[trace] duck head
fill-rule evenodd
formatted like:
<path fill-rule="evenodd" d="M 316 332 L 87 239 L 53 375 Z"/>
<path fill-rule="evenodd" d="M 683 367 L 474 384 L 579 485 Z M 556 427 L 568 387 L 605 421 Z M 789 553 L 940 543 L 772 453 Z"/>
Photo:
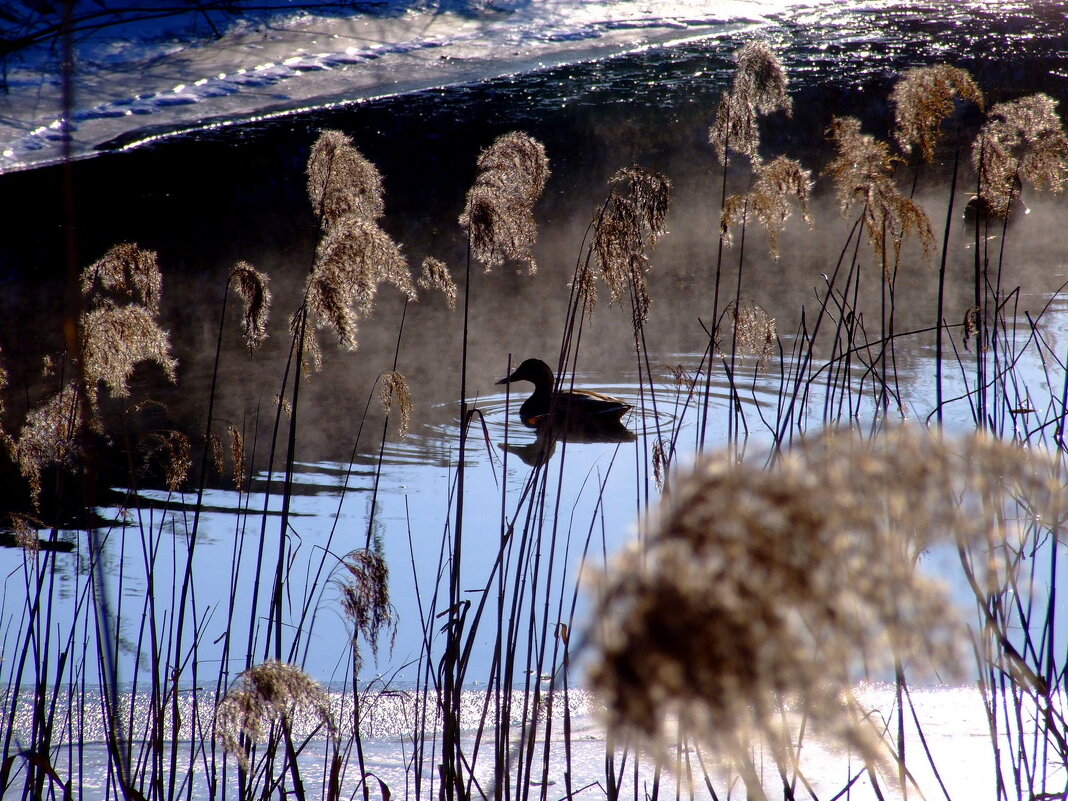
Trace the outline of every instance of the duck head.
<path fill-rule="evenodd" d="M 509 375 L 497 381 L 497 385 L 507 384 L 517 381 L 528 381 L 532 383 L 539 389 L 546 389 L 551 392 L 555 382 L 555 376 L 551 368 L 542 360 L 534 358 L 529 358 L 524 361 Z"/>

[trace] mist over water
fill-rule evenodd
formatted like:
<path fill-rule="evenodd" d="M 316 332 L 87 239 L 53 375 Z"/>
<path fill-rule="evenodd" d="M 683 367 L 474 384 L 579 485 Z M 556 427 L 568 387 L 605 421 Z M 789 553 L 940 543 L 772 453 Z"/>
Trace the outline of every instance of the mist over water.
<path fill-rule="evenodd" d="M 236 311 L 228 312 L 215 417 L 244 430 L 253 472 L 251 495 L 241 498 L 222 475 L 211 479 L 197 576 L 221 590 L 203 627 L 209 642 L 224 629 L 230 566 L 249 533 L 234 527 L 241 504 L 279 514 L 265 455 L 289 346 L 289 324 L 312 264 L 318 227 L 307 197 L 305 163 L 320 129 L 342 129 L 385 176 L 386 212 L 381 224 L 402 246 L 414 270 L 428 255 L 445 261 L 462 289 L 467 239 L 457 223 L 479 152 L 501 133 L 522 129 L 545 144 L 553 173 L 538 207 L 537 275 L 472 267 L 467 400 L 485 416 L 468 443 L 468 493 L 494 501 L 470 505 L 467 530 L 496 549 L 500 534 L 499 486 L 519 492 L 530 469 L 502 446 L 530 444 L 535 435 L 516 424 L 525 383 L 506 394 L 494 383 L 529 356 L 555 365 L 566 320 L 569 284 L 591 221 L 616 170 L 634 164 L 664 173 L 673 183 L 668 233 L 651 254 L 651 310 L 643 351 L 660 385 L 655 408 L 624 420 L 639 435 L 636 443 L 568 443 L 559 516 L 592 520 L 603 490 L 606 526 L 593 539 L 595 551 L 611 553 L 632 539 L 637 514 L 634 465 L 645 471 L 653 437 L 683 412 L 670 370 L 680 365 L 692 374 L 703 358 L 712 299 L 719 207 L 719 168 L 706 136 L 716 102 L 730 81 L 740 37 L 728 34 L 640 52 L 168 138 L 73 164 L 0 175 L 0 195 L 7 205 L 0 247 L 0 347 L 11 378 L 4 408 L 10 429 L 53 387 L 55 378 L 40 376 L 43 357 L 64 350 L 62 316 L 72 308 L 66 277 L 121 241 L 157 251 L 164 278 L 161 318 L 179 362 L 177 385 L 168 384 L 156 366 L 143 366 L 131 381 L 133 397 L 159 400 L 137 425 L 202 432 L 226 274 L 241 259 L 268 273 L 275 298 L 268 343 L 250 357 L 237 332 Z M 462 316 L 431 291 L 407 306 L 400 292 L 383 287 L 372 314 L 360 322 L 356 352 L 338 350 L 332 332 L 320 330 L 325 365 L 301 385 L 293 553 L 313 564 L 377 537 L 391 566 L 393 599 L 400 623 L 396 648 L 374 665 L 390 684 L 411 683 L 432 581 L 438 568 L 457 460 Z M 795 214 L 780 239 L 781 259 L 771 259 L 765 236 L 755 226 L 747 232 L 742 297 L 766 310 L 786 343 L 808 324 L 843 251 L 853 219 L 842 218 L 828 180 L 817 178 L 832 154 L 823 134 L 833 115 L 856 114 L 870 133 L 886 138 L 891 123 L 888 90 L 908 67 L 944 61 L 969 69 L 993 103 L 1038 90 L 1068 101 L 1067 25 L 1054 4 L 823 4 L 759 28 L 784 61 L 796 112 L 762 121 L 763 149 L 797 158 L 817 176 L 809 227 Z M 1025 337 L 1029 311 L 1055 353 L 1068 342 L 1068 309 L 1059 293 L 1068 277 L 1064 199 L 1029 192 L 1006 230 L 1012 283 L 1020 287 L 1012 317 Z M 898 333 L 894 362 L 901 391 L 886 416 L 924 423 L 931 412 L 937 259 L 906 243 L 897 285 Z M 642 398 L 629 310 L 612 306 L 606 290 L 582 330 L 575 385 L 601 390 L 638 406 Z M 973 300 L 973 230 L 962 219 L 971 185 L 957 195 L 944 309 L 955 347 L 965 352 L 964 321 Z M 739 362 L 737 381 L 755 453 L 769 444 L 780 375 L 747 356 Z M 158 526 L 160 575 L 178 571 L 192 495 L 176 500 L 150 472 L 134 491 L 177 515 Z M 335 647 L 348 633 L 336 608 L 336 586 L 325 585 L 315 641 L 301 657 L 312 675 L 329 682 L 342 676 Z M 115 525 L 106 544 L 117 598 L 133 605 L 146 594 L 136 544 Z M 400 438 L 395 415 L 386 429 L 374 382 L 391 364 L 399 340 L 397 368 L 410 382 L 415 408 L 411 432 Z M 915 176 L 915 197 L 941 232 L 950 165 L 942 163 Z M 708 443 L 726 442 L 731 388 L 720 369 L 712 378 Z M 99 515 L 115 520 L 124 504 L 126 464 L 104 463 Z M 878 311 L 882 287 L 877 264 L 865 253 L 857 306 Z M 1060 380 L 1036 362 L 1019 367 L 1038 395 L 1058 393 Z M 946 410 L 948 427 L 974 427 L 968 402 L 960 399 Z M 121 671 L 132 674 L 136 623 L 126 620 Z M 739 250 L 725 251 L 724 297 L 733 299 Z M 692 458 L 700 434 L 691 420 L 680 438 L 680 464 Z M 557 575 L 575 577 L 581 546 L 574 543 Z M 482 577 L 484 553 L 467 552 L 469 575 Z M 812 429 L 821 424 L 820 386 L 809 401 Z M 64 207 L 74 207 L 74 241 L 64 237 Z M 0 550 L 0 567 L 8 574 L 23 556 Z M 486 671 L 490 643 L 482 643 L 472 671 Z M 947 376 L 947 398 L 963 394 L 960 375 Z M 911 187 L 915 167 L 898 166 L 899 187 Z M 729 179 L 742 192 L 748 171 L 739 164 Z M 80 568 L 73 555 L 65 581 L 73 587 Z M 233 617 L 245 621 L 248 598 L 242 593 Z M 16 487 L 21 478 L 9 469 L 3 479 Z M 373 470 L 380 458 L 385 465 L 380 485 Z"/>

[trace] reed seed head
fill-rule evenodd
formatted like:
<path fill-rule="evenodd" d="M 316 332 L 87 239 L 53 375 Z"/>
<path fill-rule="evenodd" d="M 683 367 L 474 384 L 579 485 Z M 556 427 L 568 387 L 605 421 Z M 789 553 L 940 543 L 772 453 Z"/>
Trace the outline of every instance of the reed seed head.
<path fill-rule="evenodd" d="M 782 110 L 789 116 L 792 112 L 792 101 L 787 92 L 788 80 L 781 63 L 766 42 L 755 40 L 744 45 L 735 56 L 737 66 L 731 89 L 722 96 L 716 110 L 714 122 L 709 131 L 709 141 L 714 147 L 721 163 L 726 166 L 730 151 L 741 153 L 756 161 L 759 157 L 759 116 Z"/>
<path fill-rule="evenodd" d="M 154 361 L 172 383 L 176 382 L 177 361 L 170 356 L 170 336 L 160 327 L 149 307 L 136 304 L 117 306 L 107 304 L 83 313 L 81 320 L 83 355 L 88 397 L 94 409 L 98 401 L 97 383 L 103 380 L 113 397 L 126 397 L 129 393 L 128 381 L 136 366 L 143 361 Z"/>
<path fill-rule="evenodd" d="M 159 464 L 163 471 L 165 485 L 170 492 L 177 492 L 186 481 L 192 466 L 192 455 L 189 437 L 177 430 L 150 432 L 142 438 L 140 445 L 144 469 L 148 469 L 153 461 Z"/>
<path fill-rule="evenodd" d="M 397 371 L 391 370 L 384 373 L 381 380 L 379 395 L 379 400 L 384 410 L 388 414 L 393 408 L 395 404 L 401 418 L 399 434 L 403 436 L 409 430 L 413 408 L 412 400 L 409 386 L 404 376 Z"/>
<path fill-rule="evenodd" d="M 440 291 L 444 296 L 450 310 L 454 310 L 456 306 L 457 294 L 457 288 L 445 263 L 433 257 L 426 257 L 422 264 L 422 271 L 417 285 L 423 289 Z"/>
<path fill-rule="evenodd" d="M 336 731 L 328 696 L 320 685 L 297 667 L 278 661 L 270 660 L 243 672 L 216 707 L 215 716 L 215 734 L 225 751 L 234 755 L 245 769 L 249 769 L 249 755 L 242 740 L 263 742 L 275 724 L 279 723 L 309 732 L 324 726 L 332 736 Z"/>
<path fill-rule="evenodd" d="M 529 275 L 537 272 L 533 252 L 536 235 L 536 224 L 533 217 L 533 206 L 542 194 L 550 172 L 544 146 L 529 135 L 519 132 L 511 132 L 500 137 L 481 153 L 477 163 L 478 173 L 467 195 L 465 208 L 459 219 L 459 225 L 468 231 L 472 254 L 489 269 L 503 265 L 508 260 L 527 264 Z"/>
<path fill-rule="evenodd" d="M 1063 191 L 1068 175 L 1068 137 L 1056 109 L 1056 101 L 1047 95 L 1039 93 L 993 106 L 973 148 L 972 161 L 980 176 L 980 196 L 992 213 L 1002 217 L 1007 215 L 1019 184 L 1027 182 L 1037 189 L 1047 188 L 1056 193 Z"/>
<path fill-rule="evenodd" d="M 355 216 L 368 221 L 378 220 L 384 212 L 382 177 L 377 168 L 360 153 L 348 136 L 337 130 L 325 130 L 320 135 L 312 149 L 307 165 L 309 198 L 324 230 L 328 230 L 344 218 Z"/>
<path fill-rule="evenodd" d="M 774 352 L 777 339 L 775 319 L 770 317 L 765 309 L 755 302 L 743 301 L 739 307 L 731 304 L 735 325 L 734 333 L 735 349 L 738 354 L 757 356 L 758 368 L 763 366 Z"/>
<path fill-rule="evenodd" d="M 828 431 L 799 444 L 766 469 L 725 456 L 700 462 L 689 476 L 674 476 L 671 490 L 650 517 L 647 536 L 615 560 L 600 577 L 590 636 L 595 655 L 589 678 L 606 703 L 610 729 L 663 752 L 672 746 L 676 727 L 708 742 L 717 752 L 741 758 L 759 735 L 783 758 L 792 739 L 780 726 L 784 706 L 805 717 L 818 729 L 876 761 L 881 755 L 874 730 L 863 718 L 850 690 L 858 679 L 899 659 L 920 672 L 926 664 L 945 677 L 959 675 L 968 637 L 942 583 L 924 574 L 915 564 L 925 549 L 940 542 L 960 545 L 996 562 L 1000 543 L 1012 538 L 1012 507 L 1020 519 L 1061 520 L 1068 499 L 1054 459 L 978 434 L 949 440 L 917 428 L 901 428 L 867 441 L 847 431 Z"/>
<path fill-rule="evenodd" d="M 396 634 L 396 625 L 389 596 L 389 576 L 387 563 L 384 558 L 368 549 L 357 549 L 350 552 L 342 561 L 343 578 L 338 579 L 342 609 L 354 624 L 353 645 L 357 646 L 357 637 L 361 635 L 371 647 L 372 653 L 376 655 L 380 636 L 387 633 L 392 639 Z"/>
<path fill-rule="evenodd" d="M 610 196 L 595 220 L 592 247 L 595 263 L 602 278 L 609 288 L 612 302 L 620 304 L 629 296 L 632 302 L 633 323 L 637 331 L 647 318 L 650 301 L 647 289 L 646 272 L 649 264 L 647 252 L 666 232 L 665 222 L 670 200 L 671 183 L 662 175 L 634 166 L 616 173 L 609 181 Z M 591 311 L 596 301 L 595 286 L 584 269 L 579 277 L 586 308 Z"/>
<path fill-rule="evenodd" d="M 230 272 L 230 280 L 243 304 L 242 332 L 250 352 L 261 345 L 268 336 L 268 325 L 271 300 L 270 281 L 268 276 L 245 261 L 239 261 Z"/>
<path fill-rule="evenodd" d="M 329 326 L 336 332 L 342 344 L 350 349 L 357 348 L 357 321 L 372 311 L 380 282 L 388 282 L 411 298 L 415 298 L 415 290 L 405 257 L 391 238 L 375 223 L 357 216 L 349 216 L 339 220 L 319 243 L 314 267 L 308 279 L 306 293 L 308 309 L 321 325 Z"/>
<path fill-rule="evenodd" d="M 943 122 L 953 115 L 956 101 L 975 103 L 981 110 L 985 105 L 985 98 L 970 74 L 962 69 L 943 64 L 909 69 L 896 83 L 889 98 L 895 109 L 895 139 L 906 154 L 918 145 L 923 160 L 929 163 L 933 161 Z"/>
<path fill-rule="evenodd" d="M 887 276 L 898 260 L 904 239 L 912 233 L 918 237 L 926 255 L 934 250 L 934 233 L 926 213 L 913 201 L 899 192 L 892 181 L 893 164 L 898 160 L 891 156 L 888 144 L 861 132 L 860 121 L 854 118 L 836 117 L 829 128 L 829 135 L 836 147 L 836 155 L 824 171 L 834 180 L 840 210 L 845 215 L 857 204 L 861 205 L 864 224 L 869 243 L 882 265 Z"/>
<path fill-rule="evenodd" d="M 126 304 L 142 304 L 153 314 L 158 314 L 162 282 L 156 252 L 144 250 L 134 243 L 123 243 L 112 247 L 101 258 L 84 269 L 81 276 L 81 290 L 92 306 Z"/>
<path fill-rule="evenodd" d="M 233 476 L 235 488 L 239 493 L 246 489 L 245 474 L 245 454 L 244 437 L 243 433 L 231 424 L 228 428 L 231 445 L 231 456 L 233 467 Z"/>
<path fill-rule="evenodd" d="M 84 419 L 82 413 L 82 404 L 76 382 L 68 382 L 63 388 L 29 411 L 12 448 L 12 456 L 23 476 L 29 483 L 32 502 L 35 508 L 39 508 L 42 487 L 41 478 L 44 470 L 52 465 L 71 472 L 77 469 L 82 453 L 82 436 Z"/>

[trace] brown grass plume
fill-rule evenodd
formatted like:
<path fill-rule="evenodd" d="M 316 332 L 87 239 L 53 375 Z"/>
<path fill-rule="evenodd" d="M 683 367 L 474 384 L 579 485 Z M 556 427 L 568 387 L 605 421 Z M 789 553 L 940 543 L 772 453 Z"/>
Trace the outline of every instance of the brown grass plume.
<path fill-rule="evenodd" d="M 933 161 L 943 122 L 952 116 L 955 110 L 955 101 L 972 102 L 981 109 L 986 105 L 983 94 L 969 73 L 962 69 L 943 64 L 914 68 L 905 72 L 891 91 L 890 99 L 895 111 L 895 139 L 905 153 L 911 153 L 913 146 L 918 146 L 923 160 L 929 163 Z"/>
<path fill-rule="evenodd" d="M 709 131 L 709 141 L 714 147 L 721 163 L 726 164 L 731 150 L 754 159 L 758 159 L 759 141 L 758 117 L 781 109 L 789 116 L 792 112 L 792 101 L 787 92 L 788 79 L 780 61 L 766 42 L 755 40 L 744 45 L 735 55 L 737 66 L 731 89 L 722 96 L 716 110 L 714 122 Z"/>
<path fill-rule="evenodd" d="M 529 135 L 519 132 L 511 132 L 500 137 L 481 153 L 477 162 L 478 173 L 467 195 L 465 207 L 458 222 L 468 232 L 473 255 L 489 269 L 503 265 L 508 260 L 526 264 L 530 275 L 537 271 L 532 249 L 536 238 L 536 224 L 533 217 L 533 206 L 540 197 L 550 173 L 544 146 Z"/>

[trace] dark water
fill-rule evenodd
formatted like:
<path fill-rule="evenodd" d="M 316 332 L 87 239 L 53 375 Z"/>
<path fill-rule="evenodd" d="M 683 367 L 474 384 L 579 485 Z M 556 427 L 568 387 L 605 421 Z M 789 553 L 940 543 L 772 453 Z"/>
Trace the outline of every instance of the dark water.
<path fill-rule="evenodd" d="M 249 359 L 230 318 L 225 341 L 217 417 L 244 428 L 258 444 L 256 470 L 264 478 L 266 445 L 288 346 L 288 323 L 312 259 L 316 227 L 306 195 L 304 164 L 319 129 L 343 129 L 385 175 L 387 213 L 382 224 L 403 246 L 414 268 L 426 255 L 441 258 L 461 280 L 466 250 L 457 222 L 479 151 L 503 132 L 522 128 L 546 144 L 553 173 L 538 211 L 538 275 L 472 272 L 469 399 L 486 413 L 490 442 L 471 453 L 473 491 L 496 499 L 500 483 L 520 484 L 527 473 L 515 460 L 503 471 L 504 399 L 493 382 L 528 355 L 554 361 L 562 335 L 571 272 L 582 251 L 584 232 L 613 172 L 633 163 L 664 172 L 675 183 L 668 235 L 654 253 L 649 281 L 653 304 L 645 349 L 665 385 L 675 364 L 696 368 L 705 344 L 698 322 L 711 308 L 719 172 L 706 136 L 716 101 L 729 81 L 737 39 L 725 38 L 339 108 L 155 143 L 71 165 L 0 177 L 0 195 L 6 208 L 0 247 L 0 342 L 10 375 L 5 418 L 11 429 L 53 385 L 39 374 L 42 357 L 63 350 L 61 317 L 72 308 L 64 278 L 118 242 L 132 241 L 157 252 L 164 277 L 162 316 L 180 363 L 177 386 L 169 386 L 152 366 L 137 371 L 134 398 L 154 397 L 164 405 L 132 419 L 133 429 L 164 425 L 201 432 L 225 275 L 236 260 L 248 260 L 272 276 L 275 301 L 269 345 Z M 325 332 L 326 364 L 302 389 L 297 512 L 305 557 L 315 560 L 340 504 L 342 528 L 330 547 L 341 552 L 364 542 L 383 418 L 373 402 L 367 427 L 358 426 L 377 374 L 391 366 L 402 313 L 405 319 L 398 368 L 410 381 L 416 407 L 411 434 L 387 437 L 377 528 L 399 577 L 394 592 L 409 637 L 418 622 L 406 530 L 415 530 L 419 577 L 433 575 L 456 455 L 462 317 L 431 295 L 406 310 L 399 293 L 384 287 L 373 315 L 361 324 L 356 353 L 334 351 Z M 970 70 L 993 102 L 1040 90 L 1068 100 L 1068 25 L 1058 3 L 840 5 L 765 29 L 790 75 L 795 115 L 772 115 L 761 127 L 765 151 L 798 157 L 817 175 L 831 155 L 823 134 L 833 115 L 856 114 L 871 133 L 886 137 L 892 113 L 886 96 L 902 70 L 944 61 Z M 802 322 L 801 308 L 832 269 L 848 230 L 824 181 L 817 184 L 813 232 L 794 219 L 784 235 L 780 262 L 769 259 L 761 236 L 752 236 L 745 294 L 775 316 L 780 333 L 789 336 Z M 583 335 L 577 380 L 636 402 L 638 391 L 629 314 L 608 305 L 606 294 Z M 1064 219 L 1064 205 L 1036 198 L 1031 215 L 1014 225 L 1014 279 L 1032 307 L 1042 308 L 1068 273 L 1062 242 L 1045 236 Z M 574 487 L 604 480 L 612 498 L 609 547 L 625 542 L 636 514 L 633 475 L 610 480 L 617 462 L 632 467 L 649 456 L 644 436 L 635 445 L 576 445 L 568 459 Z M 931 337 L 917 336 L 898 352 L 906 418 L 921 419 L 930 411 Z M 209 499 L 209 560 L 229 566 L 237 495 L 220 479 Z M 902 274 L 902 330 L 928 327 L 933 316 L 933 266 Z M 950 268 L 946 318 L 960 321 L 971 302 L 969 256 L 963 251 Z M 921 175 L 916 192 L 936 220 L 945 204 L 945 162 Z M 122 470 L 102 479 L 100 511 L 105 518 L 122 504 Z M 711 442 L 723 441 L 728 389 L 716 379 Z M 497 536 L 498 510 L 490 503 L 472 515 L 471 528 L 489 539 Z M 754 406 L 774 403 L 778 386 L 756 382 L 755 365 L 747 365 Z M 670 425 L 676 407 L 669 391 L 646 423 Z M 1064 341 L 1063 303 L 1054 297 L 1050 337 Z M 25 508 L 17 473 L 5 467 L 12 508 Z M 329 676 L 332 657 L 325 651 L 309 660 L 315 672 Z M 576 488 L 574 509 L 592 509 L 592 492 Z M 131 577 L 120 591 L 137 597 L 144 581 Z M 411 655 L 416 643 L 402 635 L 399 662 Z M 7 571 L 23 557 L 13 550 L 0 555 Z M 164 527 L 180 532 L 188 522 L 180 515 Z M 64 235 L 70 208 L 74 240 Z M 877 298 L 877 281 L 864 290 Z"/>

